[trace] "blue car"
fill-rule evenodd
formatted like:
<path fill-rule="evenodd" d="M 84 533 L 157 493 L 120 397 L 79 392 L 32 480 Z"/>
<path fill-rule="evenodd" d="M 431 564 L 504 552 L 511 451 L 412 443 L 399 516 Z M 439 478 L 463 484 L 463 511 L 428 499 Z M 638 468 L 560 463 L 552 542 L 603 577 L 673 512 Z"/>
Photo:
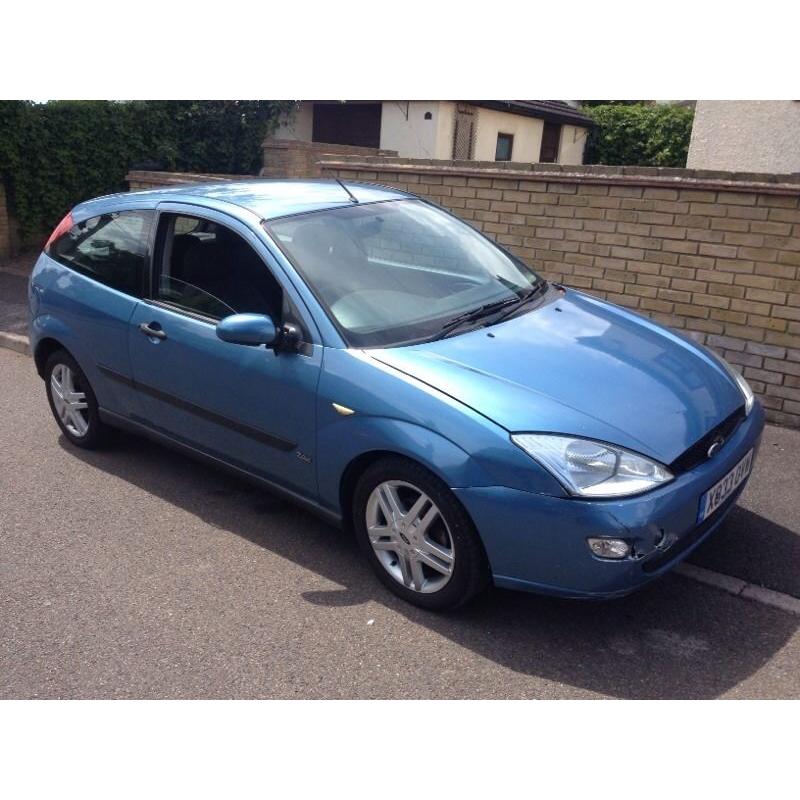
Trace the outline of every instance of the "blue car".
<path fill-rule="evenodd" d="M 79 204 L 55 229 L 29 281 L 31 347 L 54 415 L 66 439 L 80 447 L 99 447 L 114 427 L 141 433 L 265 485 L 354 532 L 380 581 L 405 600 L 433 610 L 459 607 L 489 584 L 574 598 L 608 598 L 628 593 L 668 571 L 717 528 L 742 491 L 754 463 L 764 423 L 763 411 L 745 380 L 720 358 L 696 343 L 627 310 L 544 279 L 529 266 L 451 214 L 413 195 L 380 186 L 323 180 L 231 182 L 111 195 Z"/>

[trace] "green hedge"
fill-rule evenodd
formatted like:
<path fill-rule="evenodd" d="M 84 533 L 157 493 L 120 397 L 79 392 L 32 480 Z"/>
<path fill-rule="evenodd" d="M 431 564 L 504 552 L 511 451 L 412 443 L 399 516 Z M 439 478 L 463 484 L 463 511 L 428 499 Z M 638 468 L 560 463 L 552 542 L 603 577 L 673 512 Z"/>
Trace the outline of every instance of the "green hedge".
<path fill-rule="evenodd" d="M 592 164 L 668 167 L 685 167 L 688 151 L 694 113 L 692 108 L 667 104 L 654 105 L 636 104 L 629 105 L 609 104 L 582 108 L 597 123 L 588 139 L 585 163 Z"/>
<path fill-rule="evenodd" d="M 58 101 L 39 104 L 22 101 L 0 101 L 0 178 L 5 184 L 23 239 L 49 231 L 73 205 L 88 198 L 125 189 L 125 174 L 134 165 L 172 170 L 256 175 L 261 166 L 261 142 L 294 104 L 280 101 Z"/>

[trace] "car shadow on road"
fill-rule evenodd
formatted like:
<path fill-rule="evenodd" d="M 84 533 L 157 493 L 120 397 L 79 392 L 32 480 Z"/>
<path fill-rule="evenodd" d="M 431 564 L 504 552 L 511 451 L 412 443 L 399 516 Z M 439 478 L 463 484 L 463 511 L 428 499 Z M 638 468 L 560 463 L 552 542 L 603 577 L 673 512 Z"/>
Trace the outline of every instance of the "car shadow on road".
<path fill-rule="evenodd" d="M 136 436 L 122 435 L 113 449 L 96 452 L 79 451 L 60 438 L 61 446 L 75 457 L 100 470 L 131 483 L 214 526 L 236 534 L 341 586 L 331 591 L 305 591 L 298 587 L 298 600 L 324 607 L 352 606 L 375 601 L 484 658 L 522 674 L 536 676 L 559 684 L 621 698 L 714 698 L 724 694 L 758 671 L 782 648 L 797 630 L 798 619 L 676 576 L 668 576 L 633 596 L 609 602 L 573 602 L 497 590 L 490 591 L 462 610 L 449 614 L 429 613 L 398 600 L 375 579 L 351 535 L 338 530 L 264 490 Z M 487 687 L 487 693 L 498 697 L 497 686 Z"/>
<path fill-rule="evenodd" d="M 703 567 L 741 578 L 749 582 L 800 597 L 800 530 L 792 530 L 744 507 L 737 506 L 732 511 L 719 531 L 692 554 L 689 560 Z"/>

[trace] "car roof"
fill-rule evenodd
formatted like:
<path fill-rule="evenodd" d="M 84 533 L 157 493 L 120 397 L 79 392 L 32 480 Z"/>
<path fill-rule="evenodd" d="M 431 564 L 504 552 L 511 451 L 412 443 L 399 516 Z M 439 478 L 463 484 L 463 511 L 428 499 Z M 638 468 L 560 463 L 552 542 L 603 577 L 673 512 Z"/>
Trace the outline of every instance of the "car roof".
<path fill-rule="evenodd" d="M 229 206 L 247 210 L 264 220 L 306 212 L 348 206 L 353 202 L 347 191 L 335 179 L 299 180 L 247 179 L 212 183 L 190 183 L 155 189 L 114 194 L 81 203 L 73 209 L 73 215 L 77 220 L 129 206 L 137 208 L 154 207 L 162 202 L 186 202 L 218 209 Z M 346 182 L 347 189 L 362 203 L 408 198 L 413 195 L 380 185 Z"/>

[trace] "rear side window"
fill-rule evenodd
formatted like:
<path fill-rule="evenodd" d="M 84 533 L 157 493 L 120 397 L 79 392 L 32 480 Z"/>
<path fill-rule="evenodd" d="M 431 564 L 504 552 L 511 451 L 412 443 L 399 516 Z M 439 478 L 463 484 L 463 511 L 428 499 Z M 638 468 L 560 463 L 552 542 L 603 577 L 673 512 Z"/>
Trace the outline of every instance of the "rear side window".
<path fill-rule="evenodd" d="M 142 295 L 148 264 L 150 235 L 154 217 L 154 211 L 135 210 L 110 213 L 89 219 L 75 225 L 66 233 L 49 246 L 48 255 L 75 270 L 110 287 L 134 296 Z"/>

